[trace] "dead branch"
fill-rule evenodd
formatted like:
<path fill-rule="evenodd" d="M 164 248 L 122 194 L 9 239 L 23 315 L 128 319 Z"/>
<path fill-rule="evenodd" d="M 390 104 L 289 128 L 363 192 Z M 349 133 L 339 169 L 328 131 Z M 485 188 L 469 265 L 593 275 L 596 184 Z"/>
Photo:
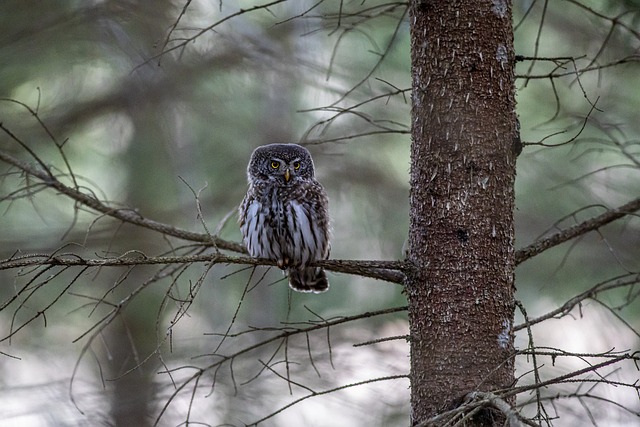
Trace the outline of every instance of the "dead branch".
<path fill-rule="evenodd" d="M 137 251 L 134 257 L 130 253 L 120 257 L 104 258 L 85 258 L 73 253 L 48 255 L 42 254 L 31 254 L 20 256 L 16 256 L 0 261 L 0 270 L 4 270 L 31 267 L 50 266 L 81 267 L 116 267 L 160 264 L 164 265 L 173 264 L 201 263 L 251 265 L 258 266 L 276 266 L 276 262 L 266 259 L 224 255 L 218 252 L 214 253 L 196 255 L 168 256 L 149 256 Z M 335 272 L 358 275 L 391 282 L 398 284 L 403 284 L 404 280 L 403 272 L 405 265 L 403 261 L 368 261 L 346 260 L 327 260 L 317 262 L 311 265 L 322 267 Z"/>
<path fill-rule="evenodd" d="M 29 175 L 39 179 L 47 186 L 70 198 L 84 206 L 118 220 L 143 227 L 167 235 L 185 240 L 202 243 L 214 246 L 220 249 L 225 249 L 240 253 L 246 253 L 244 246 L 238 243 L 225 240 L 215 236 L 213 242 L 207 233 L 196 233 L 184 230 L 146 218 L 132 208 L 121 208 L 110 206 L 99 200 L 94 196 L 81 191 L 77 188 L 70 187 L 61 182 L 44 164 L 39 168 L 27 162 L 22 161 L 5 152 L 0 151 L 0 160 L 17 168 Z M 0 128 L 5 132 L 9 131 L 0 123 Z"/>
<path fill-rule="evenodd" d="M 538 388 L 542 388 L 561 383 L 573 381 L 575 382 L 577 377 L 589 373 L 597 373 L 598 369 L 613 365 L 625 360 L 639 361 L 639 357 L 637 351 L 636 353 L 622 353 L 616 356 L 610 358 L 600 363 L 590 365 L 582 369 L 576 370 L 542 382 L 537 384 L 513 387 L 505 390 L 502 396 L 506 398 L 517 395 L 521 393 L 532 391 Z M 640 391 L 640 385 L 636 384 L 620 384 L 634 388 Z M 598 382 L 602 381 L 601 378 L 597 378 L 592 382 Z"/>
<path fill-rule="evenodd" d="M 550 248 L 600 228 L 614 221 L 640 210 L 640 197 L 614 209 L 607 210 L 606 212 L 577 224 L 567 229 L 558 232 L 550 236 L 541 239 L 523 248 L 516 251 L 515 258 L 516 265 L 517 265 L 537 255 Z"/>
<path fill-rule="evenodd" d="M 363 319 L 405 311 L 407 310 L 407 306 L 402 306 L 370 312 L 361 313 L 353 316 L 340 317 L 332 320 L 321 320 L 317 322 L 309 322 L 310 326 L 302 327 L 287 326 L 277 329 L 278 334 L 240 349 L 229 355 L 206 355 L 209 356 L 216 356 L 220 359 L 203 368 L 191 367 L 197 371 L 180 383 L 166 400 L 155 421 L 155 425 L 159 425 L 160 420 L 169 408 L 171 404 L 186 387 L 192 382 L 197 381 L 207 372 L 213 371 L 217 373 L 218 369 L 227 362 L 232 363 L 236 358 L 272 343 L 280 342 L 296 335 L 305 335 L 311 332 L 323 329 L 327 330 L 331 327 Z M 293 402 L 263 419 L 267 419 L 287 408 L 314 395 L 312 394 Z M 370 382 L 374 382 L 376 380 L 369 380 L 365 382 L 338 387 L 336 390 L 363 384 Z M 185 369 L 181 367 L 176 369 L 159 372 L 160 373 L 170 374 L 174 371 Z M 385 379 L 406 378 L 406 375 L 391 377 L 385 377 Z M 243 333 L 255 332 L 262 329 L 252 329 Z M 328 391 L 318 393 L 325 395 Z"/>
<path fill-rule="evenodd" d="M 568 314 L 577 306 L 587 299 L 596 299 L 599 294 L 611 290 L 634 286 L 640 282 L 640 274 L 628 274 L 598 283 L 589 289 L 577 295 L 566 302 L 560 307 L 533 319 L 527 319 L 524 323 L 514 326 L 514 331 L 518 331 L 542 322 L 548 319 L 562 317 Z"/>
<path fill-rule="evenodd" d="M 504 414 L 508 427 L 520 427 L 525 424 L 533 426 L 537 426 L 536 424 L 524 418 L 500 396 L 494 393 L 474 391 L 465 396 L 463 404 L 455 408 L 439 414 L 416 425 L 415 427 L 435 427 L 447 425 L 467 425 L 463 422 L 476 415 L 481 410 L 485 408 L 493 408 Z"/>
<path fill-rule="evenodd" d="M 167 46 L 175 40 L 171 38 L 171 36 L 180 19 L 186 12 L 187 4 L 175 22 L 175 26 L 170 29 L 164 42 L 162 51 L 158 54 L 150 58 L 147 62 L 153 61 L 157 59 L 160 60 L 165 55 L 173 51 L 185 48 L 187 45 L 206 33 L 213 30 L 217 27 L 225 22 L 242 15 L 254 12 L 260 10 L 268 10 L 269 7 L 288 1 L 289 0 L 277 0 L 259 5 L 244 9 L 240 9 L 236 12 L 228 15 L 220 19 L 207 27 L 200 30 L 194 35 L 188 38 L 180 39 L 180 42 L 171 47 Z"/>
<path fill-rule="evenodd" d="M 376 382 L 403 379 L 408 379 L 409 375 L 393 375 L 384 377 L 368 379 L 368 380 L 348 384 L 317 392 L 310 391 L 311 393 L 295 400 L 260 419 L 250 423 L 246 426 L 256 426 L 289 408 L 307 399 L 332 393 L 342 390 L 368 384 L 371 384 Z"/>

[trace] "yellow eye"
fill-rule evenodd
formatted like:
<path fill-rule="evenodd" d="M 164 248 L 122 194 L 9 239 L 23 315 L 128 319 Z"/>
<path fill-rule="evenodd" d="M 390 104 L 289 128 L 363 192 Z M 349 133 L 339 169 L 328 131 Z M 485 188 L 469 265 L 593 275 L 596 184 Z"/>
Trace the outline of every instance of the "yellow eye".
<path fill-rule="evenodd" d="M 299 169 L 301 165 L 300 162 L 295 162 L 294 165 L 294 169 L 298 170 Z"/>
<path fill-rule="evenodd" d="M 274 161 L 271 162 L 271 167 L 274 169 L 278 169 L 280 165 L 278 162 Z"/>

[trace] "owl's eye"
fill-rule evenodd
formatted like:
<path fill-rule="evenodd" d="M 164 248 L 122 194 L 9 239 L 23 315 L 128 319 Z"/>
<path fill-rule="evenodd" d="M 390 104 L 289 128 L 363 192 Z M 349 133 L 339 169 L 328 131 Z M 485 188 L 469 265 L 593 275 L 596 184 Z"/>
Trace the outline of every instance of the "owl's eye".
<path fill-rule="evenodd" d="M 299 170 L 301 165 L 300 162 L 294 162 L 294 169 L 298 170 L 298 168 Z"/>
<path fill-rule="evenodd" d="M 280 165 L 278 162 L 274 161 L 271 162 L 271 167 L 274 169 L 278 169 Z"/>

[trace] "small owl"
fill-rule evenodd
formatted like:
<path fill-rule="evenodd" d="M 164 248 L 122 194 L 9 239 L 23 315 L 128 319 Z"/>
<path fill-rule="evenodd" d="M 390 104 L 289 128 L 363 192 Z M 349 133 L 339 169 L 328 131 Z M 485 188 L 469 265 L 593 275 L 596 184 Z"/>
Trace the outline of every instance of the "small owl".
<path fill-rule="evenodd" d="M 248 191 L 239 209 L 239 219 L 244 241 L 251 256 L 275 260 L 280 268 L 287 272 L 290 286 L 294 291 L 320 293 L 330 288 L 324 269 L 316 267 L 307 267 L 314 261 L 327 259 L 329 255 L 329 226 L 328 199 L 323 187 L 314 177 L 314 165 L 309 151 L 304 147 L 294 144 L 271 144 L 256 148 L 252 154 L 247 170 L 248 180 Z"/>

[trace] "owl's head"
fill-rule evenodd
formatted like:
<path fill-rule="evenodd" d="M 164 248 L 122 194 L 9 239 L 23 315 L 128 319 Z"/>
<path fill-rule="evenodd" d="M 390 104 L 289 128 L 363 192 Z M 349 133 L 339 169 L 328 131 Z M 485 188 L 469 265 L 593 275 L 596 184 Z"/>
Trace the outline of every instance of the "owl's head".
<path fill-rule="evenodd" d="M 305 148 L 296 144 L 271 144 L 257 147 L 252 154 L 247 171 L 248 177 L 250 181 L 257 179 L 271 181 L 280 185 L 290 185 L 305 179 L 312 179 L 314 176 L 314 165 L 309 151 Z"/>

